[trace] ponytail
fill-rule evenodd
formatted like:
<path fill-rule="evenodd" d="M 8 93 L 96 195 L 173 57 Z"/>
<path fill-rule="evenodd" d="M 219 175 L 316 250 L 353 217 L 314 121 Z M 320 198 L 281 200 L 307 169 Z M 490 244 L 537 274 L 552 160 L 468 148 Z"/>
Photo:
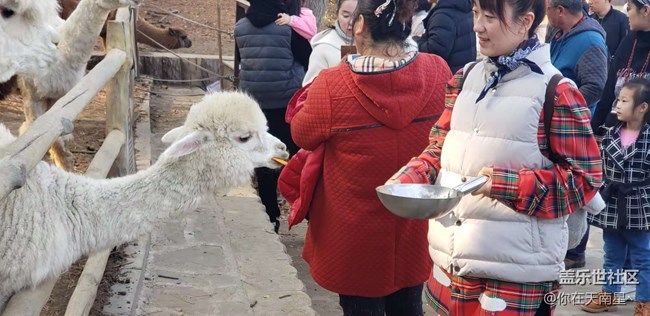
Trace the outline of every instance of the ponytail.
<path fill-rule="evenodd" d="M 417 2 L 416 0 L 359 0 L 357 11 L 357 18 L 362 15 L 374 42 L 395 42 L 403 44 L 410 33 L 411 27 L 411 20 L 414 13 Z"/>

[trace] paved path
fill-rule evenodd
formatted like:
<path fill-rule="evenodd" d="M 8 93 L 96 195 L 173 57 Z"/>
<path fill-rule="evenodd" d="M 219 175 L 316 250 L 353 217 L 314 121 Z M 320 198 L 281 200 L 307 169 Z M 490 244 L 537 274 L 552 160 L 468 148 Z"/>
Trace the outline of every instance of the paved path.
<path fill-rule="evenodd" d="M 296 276 L 296 270 L 291 265 L 291 261 L 267 219 L 258 199 L 250 189 L 216 199 L 208 199 L 197 209 L 184 217 L 165 221 L 152 235 L 152 243 L 145 278 L 145 287 L 137 315 L 313 315 L 310 298 L 304 291 L 304 285 Z"/>

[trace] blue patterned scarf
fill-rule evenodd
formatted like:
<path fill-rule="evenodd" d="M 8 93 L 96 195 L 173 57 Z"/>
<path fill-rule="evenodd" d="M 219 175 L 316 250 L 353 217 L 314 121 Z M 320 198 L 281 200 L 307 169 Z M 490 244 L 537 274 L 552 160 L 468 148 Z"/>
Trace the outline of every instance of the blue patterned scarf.
<path fill-rule="evenodd" d="M 503 76 L 512 71 L 525 64 L 529 66 L 532 71 L 539 74 L 543 74 L 541 68 L 533 62 L 527 59 L 527 56 L 532 52 L 542 46 L 536 34 L 532 36 L 532 37 L 524 42 L 514 51 L 509 55 L 503 55 L 496 57 L 490 57 L 488 61 L 496 65 L 497 66 L 497 70 L 491 74 L 484 89 L 482 91 L 476 101 L 476 104 L 485 97 L 488 91 L 496 86 Z"/>

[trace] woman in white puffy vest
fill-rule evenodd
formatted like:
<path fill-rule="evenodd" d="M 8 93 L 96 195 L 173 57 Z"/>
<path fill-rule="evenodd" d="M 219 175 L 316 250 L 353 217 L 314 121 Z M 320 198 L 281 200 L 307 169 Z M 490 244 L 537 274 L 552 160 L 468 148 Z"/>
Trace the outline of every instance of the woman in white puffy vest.
<path fill-rule="evenodd" d="M 491 179 L 473 195 L 465 196 L 449 215 L 429 222 L 429 251 L 434 263 L 432 276 L 427 285 L 427 299 L 436 312 L 442 315 L 479 315 L 489 311 L 491 315 L 551 315 L 553 310 L 552 302 L 545 302 L 557 292 L 568 238 L 566 216 L 585 205 L 596 193 L 602 179 L 602 169 L 599 150 L 590 127 L 590 115 L 584 99 L 573 82 L 564 78 L 556 87 L 549 143 L 545 134 L 542 112 L 548 81 L 560 72 L 551 65 L 548 46 L 541 43 L 534 33 L 545 15 L 546 0 L 473 0 L 474 30 L 477 34 L 481 53 L 489 58 L 476 63 L 466 75 L 469 65 L 458 71 L 447 86 L 446 110 L 430 132 L 430 145 L 390 179 L 387 183 L 432 183 L 453 187 L 479 175 L 488 175 Z M 550 159 L 549 144 L 555 156 Z"/>

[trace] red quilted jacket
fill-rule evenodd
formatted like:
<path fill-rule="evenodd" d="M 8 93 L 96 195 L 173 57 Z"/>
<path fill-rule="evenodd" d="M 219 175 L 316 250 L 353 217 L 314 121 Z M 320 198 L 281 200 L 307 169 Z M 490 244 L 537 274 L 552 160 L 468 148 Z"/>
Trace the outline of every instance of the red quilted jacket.
<path fill-rule="evenodd" d="M 324 288 L 340 294 L 369 297 L 385 296 L 403 288 L 418 285 L 426 280 L 432 266 L 428 252 L 427 221 L 408 220 L 394 216 L 382 206 L 374 190 L 428 145 L 428 133 L 444 107 L 445 85 L 452 75 L 444 60 L 435 55 L 419 54 L 414 60 L 398 69 L 389 72 L 366 74 L 353 73 L 347 64 L 323 70 L 311 85 L 304 108 L 295 114 L 291 123 L 292 136 L 297 145 L 309 151 L 323 147 L 322 173 L 317 179 L 309 209 L 310 219 L 302 256 L 310 264 L 310 271 L 316 282 Z"/>

